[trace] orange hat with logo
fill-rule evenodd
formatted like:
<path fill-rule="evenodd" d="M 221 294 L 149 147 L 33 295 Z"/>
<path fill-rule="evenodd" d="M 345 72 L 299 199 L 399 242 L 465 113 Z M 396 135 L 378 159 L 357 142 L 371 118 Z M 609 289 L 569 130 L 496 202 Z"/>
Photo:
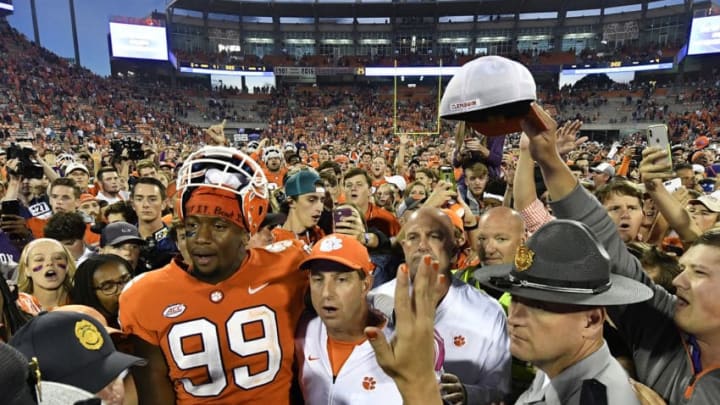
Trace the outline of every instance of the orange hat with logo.
<path fill-rule="evenodd" d="M 369 275 L 373 272 L 375 266 L 370 259 L 367 249 L 354 237 L 342 234 L 335 233 L 326 236 L 317 242 L 314 246 L 309 257 L 306 258 L 300 265 L 300 269 L 304 270 L 337 271 L 353 271 L 360 270 Z M 326 265 L 330 262 L 331 266 Z"/>

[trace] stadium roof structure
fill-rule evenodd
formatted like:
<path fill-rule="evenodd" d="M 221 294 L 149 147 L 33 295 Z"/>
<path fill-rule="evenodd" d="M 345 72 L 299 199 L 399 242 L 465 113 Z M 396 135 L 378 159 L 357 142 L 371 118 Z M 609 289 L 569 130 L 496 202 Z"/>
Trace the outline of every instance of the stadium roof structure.
<path fill-rule="evenodd" d="M 648 0 L 473 0 L 447 0 L 443 1 L 431 0 L 382 1 L 374 0 L 367 1 L 357 0 L 353 2 L 311 0 L 279 1 L 275 0 L 265 1 L 221 0 L 173 0 L 167 3 L 167 8 L 233 15 L 258 16 L 311 17 L 391 17 L 474 15 L 488 15 L 511 14 L 522 12 L 549 12 L 569 9 L 573 10 L 596 9 L 642 3 L 647 3 Z"/>

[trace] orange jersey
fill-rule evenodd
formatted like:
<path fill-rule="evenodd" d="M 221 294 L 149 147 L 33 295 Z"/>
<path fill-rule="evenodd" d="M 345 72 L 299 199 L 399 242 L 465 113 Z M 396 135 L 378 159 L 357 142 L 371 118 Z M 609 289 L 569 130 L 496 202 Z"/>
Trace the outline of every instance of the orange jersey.
<path fill-rule="evenodd" d="M 276 184 L 278 188 L 283 187 L 285 174 L 287 173 L 287 168 L 284 167 L 279 169 L 277 172 L 273 172 L 263 166 L 263 171 L 267 179 L 268 183 L 272 183 Z"/>
<path fill-rule="evenodd" d="M 163 353 L 169 369 L 169 378 L 174 386 L 177 404 L 289 404 L 293 376 L 292 365 L 294 357 L 294 333 L 304 306 L 304 296 L 307 286 L 307 275 L 297 268 L 306 255 L 300 241 L 283 241 L 258 249 L 251 249 L 237 272 L 229 278 L 216 284 L 209 284 L 199 280 L 173 262 L 164 268 L 143 274 L 131 282 L 121 295 L 119 320 L 124 332 L 136 335 L 151 344 L 159 346 Z"/>
<path fill-rule="evenodd" d="M 400 224 L 396 217 L 390 212 L 372 203 L 370 203 L 366 212 L 365 217 L 368 227 L 374 227 L 378 229 L 388 237 L 395 236 L 400 232 Z"/>

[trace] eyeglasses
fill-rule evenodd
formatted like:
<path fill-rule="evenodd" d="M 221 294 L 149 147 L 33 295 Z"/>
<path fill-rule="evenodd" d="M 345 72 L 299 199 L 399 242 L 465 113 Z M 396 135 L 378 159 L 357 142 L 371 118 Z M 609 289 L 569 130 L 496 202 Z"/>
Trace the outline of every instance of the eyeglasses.
<path fill-rule="evenodd" d="M 126 274 L 118 280 L 110 280 L 102 282 L 99 287 L 94 287 L 95 290 L 99 290 L 104 294 L 109 296 L 116 295 L 132 278 L 131 274 Z"/>

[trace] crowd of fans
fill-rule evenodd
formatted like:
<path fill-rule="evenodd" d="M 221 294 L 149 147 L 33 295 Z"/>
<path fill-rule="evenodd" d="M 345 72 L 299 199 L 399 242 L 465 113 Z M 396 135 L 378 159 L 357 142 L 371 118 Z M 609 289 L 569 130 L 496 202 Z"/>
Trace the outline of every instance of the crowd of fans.
<path fill-rule="evenodd" d="M 635 387 L 673 403 L 712 403 L 718 390 L 715 346 L 704 339 L 718 330 L 718 305 L 693 293 L 703 278 L 717 280 L 713 261 L 690 277 L 684 260 L 696 260 L 698 245 L 712 245 L 720 218 L 720 163 L 718 74 L 687 84 L 670 102 L 661 83 L 616 84 L 589 80 L 557 91 L 541 89 L 537 98 L 560 118 L 575 119 L 558 128 L 548 126 L 549 144 L 525 135 L 488 137 L 463 124 L 437 121 L 437 88 L 425 85 L 399 91 L 396 111 L 391 87 L 371 85 L 312 87 L 282 85 L 267 94 L 265 110 L 254 111 L 269 124 L 258 139 L 234 144 L 243 154 L 230 149 L 223 122 L 202 130 L 184 123 L 191 112 L 212 120 L 241 120 L 240 102 L 222 96 L 205 105 L 194 100 L 212 96 L 192 87 L 147 86 L 119 78 L 101 78 L 38 47 L 0 21 L 0 110 L 4 140 L 0 152 L 0 269 L 0 341 L 10 342 L 21 354 L 0 343 L 0 357 L 33 364 L 47 380 L 74 386 L 111 404 L 192 402 L 204 396 L 238 404 L 265 387 L 259 400 L 288 401 L 272 389 L 297 377 L 306 402 L 327 401 L 336 383 L 338 396 L 375 391 L 378 404 L 408 398 L 399 368 L 371 356 L 382 324 L 394 325 L 397 293 L 408 291 L 408 280 L 432 267 L 450 279 L 435 319 L 435 373 L 444 401 L 454 404 L 485 404 L 514 400 L 529 387 L 541 361 L 511 357 L 506 314 L 511 298 L 481 284 L 477 276 L 487 265 L 517 265 L 529 236 L 557 217 L 587 206 L 605 227 L 599 231 L 625 261 L 640 269 L 634 276 L 671 298 L 699 311 L 689 323 L 679 325 L 690 349 L 692 373 L 677 363 L 668 365 L 669 374 L 684 373 L 682 380 L 653 374 L 638 350 L 632 322 L 600 322 L 610 352 L 640 384 Z M 631 121 L 666 121 L 672 145 L 672 159 L 660 164 L 664 151 L 645 147 L 645 134 L 634 134 L 610 146 L 578 138 L 583 121 L 598 121 L 592 112 L 607 105 L 615 99 L 631 110 Z M 219 334 L 215 320 L 172 325 L 173 319 L 197 310 L 180 301 L 160 302 L 165 294 L 179 300 L 196 293 L 193 285 L 202 285 L 203 310 L 224 307 L 222 327 L 243 338 L 222 348 L 211 337 Z M 270 301 L 270 284 L 288 283 L 272 300 L 285 299 L 291 315 L 271 315 L 262 301 L 249 313 L 225 298 L 222 283 L 235 282 L 240 278 L 272 273 L 271 279 L 248 278 L 234 294 Z M 229 196 L 222 190 L 233 184 L 254 188 L 252 174 L 264 172 L 270 215 L 254 201 L 264 190 Z M 295 347 L 301 375 L 292 374 L 292 356 L 274 362 L 275 349 L 251 344 L 257 339 Z M 293 289 L 308 283 L 316 321 L 299 321 L 304 296 Z M 324 259 L 353 270 L 352 277 L 327 278 Z M 233 354 L 233 369 L 216 369 L 204 360 Z M 288 332 L 267 329 L 270 319 L 304 326 Z M 327 353 L 330 377 L 312 367 L 320 352 Z M 375 377 L 358 374 L 357 381 L 342 378 L 352 367 L 369 367 Z M 17 390 L 0 392 L 2 404 L 26 394 L 17 383 Z M 373 360 L 370 367 L 349 354 L 361 349 Z M 230 274 L 223 278 L 202 269 L 214 264 Z M 307 342 L 314 332 L 328 340 L 317 346 Z M 557 161 L 571 176 L 557 182 Z M 213 212 L 213 222 L 195 219 Z M 247 357 L 254 362 L 252 367 L 236 359 Z M 299 276 L 299 267 L 309 271 L 310 277 Z M 52 352 L 67 353 L 62 362 Z M 401 312 L 398 327 L 409 318 Z M 59 336 L 55 342 L 37 336 Z M 346 282 L 358 288 L 342 290 Z M 169 287 L 182 282 L 187 289 Z M 17 381 L 34 380 L 23 374 Z"/>

